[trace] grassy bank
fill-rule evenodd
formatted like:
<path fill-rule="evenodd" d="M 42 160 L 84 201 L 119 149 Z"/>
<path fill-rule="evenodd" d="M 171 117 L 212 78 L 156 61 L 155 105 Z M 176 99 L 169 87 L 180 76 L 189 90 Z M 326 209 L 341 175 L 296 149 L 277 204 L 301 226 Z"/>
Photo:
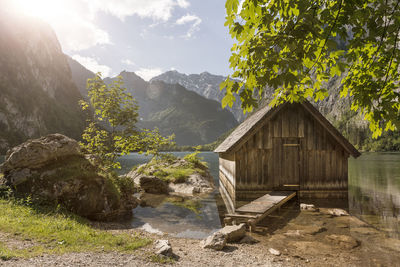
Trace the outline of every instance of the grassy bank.
<path fill-rule="evenodd" d="M 17 242 L 7 242 L 9 238 L 4 238 L 3 242 L 0 241 L 0 257 L 3 261 L 15 257 L 30 257 L 45 254 L 59 254 L 71 252 L 106 251 L 131 252 L 150 243 L 150 240 L 136 236 L 125 234 L 114 235 L 106 231 L 95 229 L 90 226 L 89 222 L 77 216 L 52 209 L 38 208 L 13 201 L 0 199 L 0 237 L 5 234 L 12 235 L 14 239 L 23 243 L 29 240 L 29 246 L 19 246 Z"/>
<path fill-rule="evenodd" d="M 181 183 L 185 182 L 188 177 L 194 173 L 198 173 L 205 176 L 205 170 L 207 170 L 207 163 L 202 161 L 202 159 L 197 156 L 200 151 L 196 151 L 196 152 L 186 155 L 183 160 L 169 153 L 160 155 L 159 157 L 154 157 L 151 161 L 144 165 L 134 167 L 134 170 L 141 174 L 149 175 L 153 175 L 162 180 L 166 182 Z"/>

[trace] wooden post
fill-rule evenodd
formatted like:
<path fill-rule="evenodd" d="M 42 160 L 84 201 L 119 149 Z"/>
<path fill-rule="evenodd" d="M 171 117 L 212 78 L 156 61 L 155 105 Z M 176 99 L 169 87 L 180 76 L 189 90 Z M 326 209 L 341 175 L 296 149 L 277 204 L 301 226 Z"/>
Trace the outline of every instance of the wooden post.
<path fill-rule="evenodd" d="M 248 219 L 248 224 L 250 231 L 251 232 L 255 232 L 256 230 L 256 221 L 254 219 L 250 219 L 249 221 Z"/>

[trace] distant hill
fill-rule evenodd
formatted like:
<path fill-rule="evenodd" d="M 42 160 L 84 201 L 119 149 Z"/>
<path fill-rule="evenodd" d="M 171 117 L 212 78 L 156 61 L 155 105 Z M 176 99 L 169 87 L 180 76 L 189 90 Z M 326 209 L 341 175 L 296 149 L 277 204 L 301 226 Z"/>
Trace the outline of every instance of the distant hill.
<path fill-rule="evenodd" d="M 79 107 L 78 102 L 81 96 L 72 79 L 69 67 L 56 36 L 50 26 L 38 20 L 7 13 L 5 10 L 0 10 L 0 130 L 0 153 L 4 153 L 7 149 L 28 139 L 56 132 L 65 134 L 74 138 L 79 138 L 85 125 L 85 118 Z"/>
<path fill-rule="evenodd" d="M 161 81 L 155 81 L 147 82 L 132 72 L 123 71 L 119 74 L 123 77 L 124 85 L 127 89 L 134 97 L 140 106 L 139 115 L 140 119 L 138 123 L 139 127 L 152 129 L 157 127 L 163 135 L 175 134 L 175 142 L 179 145 L 196 145 L 205 144 L 213 142 L 222 134 L 234 127 L 238 124 L 231 112 L 222 109 L 220 103 L 206 98 L 177 84 L 168 84 Z M 94 73 L 82 68 L 85 68 L 74 60 L 70 58 L 68 60 L 71 68 L 74 80 L 85 98 L 87 96 L 86 85 L 86 80 L 93 77 Z M 116 78 L 105 78 L 104 81 L 109 84 Z"/>
<path fill-rule="evenodd" d="M 193 91 L 209 99 L 215 100 L 221 103 L 222 99 L 225 95 L 225 91 L 221 91 L 219 87 L 220 83 L 224 81 L 227 78 L 224 76 L 211 74 L 207 72 L 203 72 L 199 74 L 191 74 L 187 75 L 174 70 L 175 71 L 168 71 L 157 76 L 151 79 L 150 81 L 163 81 L 170 84 L 179 84 L 191 91 Z M 236 101 L 231 108 L 227 107 L 226 109 L 231 111 L 234 115 L 236 119 L 240 122 L 244 120 L 246 116 L 243 112 L 241 108 L 241 104 L 240 97 L 236 97 Z"/>

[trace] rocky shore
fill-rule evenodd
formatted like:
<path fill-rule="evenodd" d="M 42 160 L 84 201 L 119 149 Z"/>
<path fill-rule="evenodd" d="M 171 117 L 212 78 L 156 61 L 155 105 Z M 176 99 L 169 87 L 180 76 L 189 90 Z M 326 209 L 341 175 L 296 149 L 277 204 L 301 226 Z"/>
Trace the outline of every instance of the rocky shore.
<path fill-rule="evenodd" d="M 204 248 L 204 241 L 195 239 L 177 238 L 167 234 L 152 234 L 136 229 L 129 229 L 131 225 L 119 223 L 94 223 L 93 226 L 115 233 L 124 233 L 137 234 L 153 239 L 154 243 L 130 254 L 118 253 L 73 253 L 61 255 L 48 255 L 27 259 L 14 259 L 0 264 L 10 266 L 72 266 L 161 266 L 160 259 L 154 256 L 158 249 L 155 241 L 160 239 L 168 240 L 173 252 L 177 256 L 166 264 L 180 266 L 395 266 L 395 263 L 400 262 L 400 240 L 391 238 L 386 233 L 381 232 L 352 216 L 337 216 L 331 213 L 331 209 L 322 209 L 315 211 L 293 209 L 290 205 L 279 213 L 267 218 L 255 233 L 246 233 L 254 242 L 242 242 L 238 240 L 227 242 L 223 249 L 219 250 Z M 0 236 L 0 241 L 11 242 L 13 238 Z M 18 246 L 26 246 L 30 241 L 19 242 Z"/>

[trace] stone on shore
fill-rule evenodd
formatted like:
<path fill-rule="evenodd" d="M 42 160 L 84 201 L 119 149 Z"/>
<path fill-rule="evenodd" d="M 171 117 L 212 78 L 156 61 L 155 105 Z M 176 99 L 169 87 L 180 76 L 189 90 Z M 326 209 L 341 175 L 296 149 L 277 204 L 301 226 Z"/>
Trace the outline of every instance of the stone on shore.
<path fill-rule="evenodd" d="M 147 193 L 160 194 L 167 194 L 168 192 L 168 187 L 167 183 L 156 177 L 152 176 L 142 176 L 138 178 L 138 183 L 141 189 Z"/>
<path fill-rule="evenodd" d="M 242 224 L 236 225 L 230 225 L 226 226 L 218 231 L 218 232 L 222 233 L 227 236 L 227 242 L 235 242 L 239 241 L 245 236 L 246 232 L 246 226 L 243 222 Z"/>
<path fill-rule="evenodd" d="M 281 255 L 281 252 L 273 248 L 271 248 L 268 250 L 272 255 L 279 256 Z"/>
<path fill-rule="evenodd" d="M 222 250 L 226 243 L 231 242 L 238 242 L 242 240 L 245 236 L 246 234 L 246 227 L 244 223 L 238 225 L 226 226 L 209 236 L 204 240 L 201 242 L 203 248 L 211 248 L 217 250 Z M 249 239 L 248 240 L 244 240 L 245 243 L 246 241 L 250 243 L 253 241 Z"/>
<path fill-rule="evenodd" d="M 225 234 L 218 231 L 209 236 L 204 240 L 201 243 L 202 248 L 208 248 L 216 250 L 222 250 L 225 246 L 227 241 L 227 237 Z"/>
<path fill-rule="evenodd" d="M 155 243 L 155 247 L 157 250 L 156 254 L 165 256 L 169 257 L 173 256 L 172 248 L 169 241 L 167 240 L 157 240 Z"/>
<path fill-rule="evenodd" d="M 312 212 L 316 212 L 320 210 L 314 206 L 316 205 L 310 204 L 301 203 L 300 206 L 300 210 L 310 211 Z"/>
<path fill-rule="evenodd" d="M 349 216 L 349 213 L 346 211 L 342 209 L 337 208 L 333 208 L 331 209 L 325 209 L 321 210 L 321 213 L 324 214 L 330 215 L 336 217 L 345 216 Z"/>

